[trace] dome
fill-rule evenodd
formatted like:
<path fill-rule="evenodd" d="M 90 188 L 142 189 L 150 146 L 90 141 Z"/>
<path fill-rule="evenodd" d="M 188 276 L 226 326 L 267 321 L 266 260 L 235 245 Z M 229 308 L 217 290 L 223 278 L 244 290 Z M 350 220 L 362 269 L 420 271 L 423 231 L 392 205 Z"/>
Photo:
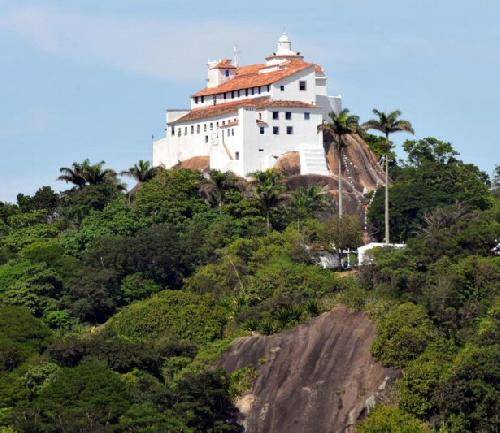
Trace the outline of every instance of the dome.
<path fill-rule="evenodd" d="M 283 33 L 279 39 L 279 42 L 282 43 L 290 43 L 290 40 L 286 34 L 287 33 Z"/>

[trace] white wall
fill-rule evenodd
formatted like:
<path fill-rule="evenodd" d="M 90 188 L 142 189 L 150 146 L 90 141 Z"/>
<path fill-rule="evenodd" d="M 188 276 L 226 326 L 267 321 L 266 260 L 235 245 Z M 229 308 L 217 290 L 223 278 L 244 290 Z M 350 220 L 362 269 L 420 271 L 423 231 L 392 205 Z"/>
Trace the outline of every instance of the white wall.
<path fill-rule="evenodd" d="M 316 103 L 316 94 L 315 73 L 314 68 L 312 65 L 311 67 L 297 73 L 278 82 L 274 83 L 271 87 L 271 96 L 273 100 L 279 100 L 300 101 L 308 103 Z M 306 81 L 306 90 L 302 92 L 299 88 L 299 81 Z M 280 91 L 280 86 L 284 85 L 284 91 Z"/>
<path fill-rule="evenodd" d="M 260 127 L 256 123 L 259 111 L 245 110 L 241 116 L 244 134 L 243 139 L 244 175 L 257 170 L 263 170 L 273 167 L 278 157 L 284 153 L 292 151 L 299 151 L 305 148 L 322 148 L 322 134 L 317 132 L 317 125 L 321 122 L 322 116 L 320 110 L 316 108 L 309 109 L 299 108 L 270 108 L 262 111 L 262 120 L 268 123 L 263 135 L 260 134 Z M 293 126 L 293 134 L 286 135 L 286 126 Z M 285 111 L 291 112 L 292 120 L 285 120 Z M 272 111 L 279 111 L 278 120 L 273 120 Z M 310 120 L 304 120 L 304 111 L 310 112 Z M 273 135 L 273 126 L 279 127 L 279 135 Z"/>

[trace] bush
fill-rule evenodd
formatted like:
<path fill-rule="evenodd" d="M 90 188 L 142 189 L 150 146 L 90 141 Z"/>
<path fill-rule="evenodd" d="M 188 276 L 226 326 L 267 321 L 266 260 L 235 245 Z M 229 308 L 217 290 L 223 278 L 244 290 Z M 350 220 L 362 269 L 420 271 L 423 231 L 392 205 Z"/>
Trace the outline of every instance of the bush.
<path fill-rule="evenodd" d="M 148 297 L 151 295 L 160 291 L 161 287 L 153 281 L 144 277 L 142 273 L 135 273 L 124 278 L 121 285 L 121 293 L 122 299 L 125 304 L 128 304 L 136 300 L 140 300 Z"/>
<path fill-rule="evenodd" d="M 108 326 L 120 335 L 134 338 L 147 339 L 154 339 L 162 337 L 170 337 L 177 340 L 185 340 L 197 344 L 202 344 L 222 337 L 228 312 L 210 295 L 200 295 L 184 291 L 176 291 L 166 290 L 148 299 L 131 304 L 113 317 Z"/>
<path fill-rule="evenodd" d="M 50 332 L 48 328 L 39 320 L 30 314 L 26 309 L 18 307 L 0 306 L 0 370 L 6 370 L 11 371 L 17 367 L 30 356 L 40 353 L 47 343 Z"/>
<path fill-rule="evenodd" d="M 385 366 L 396 367 L 404 367 L 424 351 L 428 344 L 437 337 L 437 333 L 427 315 L 424 308 L 411 303 L 405 303 L 398 306 L 392 311 L 380 320 L 378 324 L 378 333 L 371 349 L 372 354 Z"/>
<path fill-rule="evenodd" d="M 429 419 L 439 414 L 439 408 L 437 392 L 445 374 L 449 369 L 453 354 L 452 350 L 444 343 L 439 344 L 431 344 L 423 354 L 408 364 L 398 385 L 400 401 L 399 404 L 400 408 L 422 419 Z"/>
<path fill-rule="evenodd" d="M 425 433 L 430 432 L 426 425 L 416 418 L 408 414 L 393 406 L 377 406 L 374 411 L 370 414 L 366 420 L 361 423 L 357 429 L 358 433 Z"/>

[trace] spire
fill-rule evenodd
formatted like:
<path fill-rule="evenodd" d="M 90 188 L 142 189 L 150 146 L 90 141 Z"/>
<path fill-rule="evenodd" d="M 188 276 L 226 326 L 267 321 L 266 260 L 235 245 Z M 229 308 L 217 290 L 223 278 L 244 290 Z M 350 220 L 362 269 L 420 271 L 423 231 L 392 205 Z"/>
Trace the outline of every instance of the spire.
<path fill-rule="evenodd" d="M 238 45 L 234 45 L 233 50 L 233 65 L 237 67 L 239 66 L 239 57 L 240 51 Z"/>

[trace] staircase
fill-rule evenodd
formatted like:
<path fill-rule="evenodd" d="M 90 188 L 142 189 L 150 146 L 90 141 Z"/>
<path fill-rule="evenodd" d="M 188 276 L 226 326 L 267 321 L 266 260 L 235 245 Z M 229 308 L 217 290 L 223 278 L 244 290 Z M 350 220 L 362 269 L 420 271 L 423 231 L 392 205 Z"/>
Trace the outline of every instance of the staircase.
<path fill-rule="evenodd" d="M 322 147 L 311 147 L 309 148 L 303 148 L 300 152 L 300 174 L 303 175 L 307 174 L 330 175 L 326 163 L 326 158 L 324 150 Z"/>

